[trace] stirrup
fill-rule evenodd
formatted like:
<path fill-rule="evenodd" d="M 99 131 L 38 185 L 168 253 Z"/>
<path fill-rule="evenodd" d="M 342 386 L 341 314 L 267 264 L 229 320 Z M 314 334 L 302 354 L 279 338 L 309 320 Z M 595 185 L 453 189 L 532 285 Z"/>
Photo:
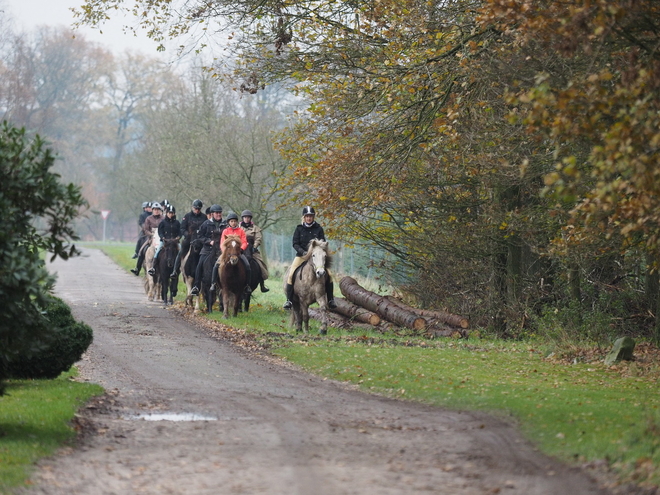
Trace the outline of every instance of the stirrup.
<path fill-rule="evenodd" d="M 191 290 L 191 295 L 195 296 L 199 295 L 199 288 L 196 286 L 194 286 Z"/>
<path fill-rule="evenodd" d="M 154 269 L 153 267 L 149 269 L 148 272 L 149 275 L 154 276 L 156 272 L 155 267 Z"/>
<path fill-rule="evenodd" d="M 177 272 L 172 272 L 169 276 L 169 278 L 174 279 L 177 277 Z"/>
<path fill-rule="evenodd" d="M 284 303 L 283 308 L 284 309 L 288 309 L 286 310 L 292 309 L 293 304 L 292 303 L 290 300 L 288 300 Z"/>
<path fill-rule="evenodd" d="M 210 288 L 211 293 L 212 292 L 216 292 L 217 288 L 216 289 L 216 284 L 212 284 Z"/>

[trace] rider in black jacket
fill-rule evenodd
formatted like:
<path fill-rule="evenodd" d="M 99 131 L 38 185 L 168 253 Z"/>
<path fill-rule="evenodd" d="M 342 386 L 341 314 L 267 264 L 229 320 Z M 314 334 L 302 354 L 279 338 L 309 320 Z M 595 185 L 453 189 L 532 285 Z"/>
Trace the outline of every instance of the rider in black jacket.
<path fill-rule="evenodd" d="M 159 253 L 163 246 L 163 241 L 166 239 L 178 239 L 181 235 L 181 228 L 180 223 L 176 218 L 176 210 L 174 206 L 170 204 L 166 209 L 166 216 L 160 223 L 158 226 L 158 233 L 160 240 L 159 246 L 157 246 L 152 265 L 148 272 L 152 277 L 155 273 L 155 268 L 157 265 L 157 261 Z"/>
<path fill-rule="evenodd" d="M 192 203 L 192 207 L 191 211 L 185 214 L 181 222 L 182 241 L 180 250 L 176 258 L 174 267 L 172 272 L 170 275 L 171 278 L 176 278 L 182 260 L 189 251 L 191 242 L 196 238 L 198 231 L 201 226 L 207 219 L 206 215 L 201 210 L 203 204 L 200 199 L 195 199 Z"/>
<path fill-rule="evenodd" d="M 293 304 L 291 300 L 293 295 L 293 275 L 297 267 L 302 264 L 302 256 L 306 255 L 306 250 L 311 240 L 316 239 L 322 241 L 326 241 L 322 226 L 315 221 L 315 212 L 314 208 L 310 206 L 303 207 L 302 223 L 296 226 L 293 236 L 293 247 L 296 252 L 296 256 L 289 270 L 285 291 L 287 299 L 283 306 L 284 309 L 291 309 Z M 326 290 L 328 305 L 332 310 L 337 307 L 333 294 L 334 288 L 330 273 L 328 271 Z"/>
<path fill-rule="evenodd" d="M 142 231 L 142 227 L 147 217 L 151 216 L 152 212 L 151 208 L 152 202 L 142 202 L 142 208 L 143 210 L 138 219 L 139 230 L 138 235 L 138 239 L 136 243 L 135 252 L 132 258 L 137 259 L 141 248 L 143 244 L 146 239 Z"/>
<path fill-rule="evenodd" d="M 194 284 L 191 290 L 191 295 L 198 295 L 201 282 L 203 267 L 206 260 L 213 250 L 215 242 L 219 242 L 222 231 L 227 227 L 227 223 L 222 220 L 222 206 L 215 204 L 210 207 L 211 219 L 205 221 L 201 226 L 199 230 L 199 238 L 203 240 L 204 244 L 200 253 L 200 257 L 196 268 Z"/>

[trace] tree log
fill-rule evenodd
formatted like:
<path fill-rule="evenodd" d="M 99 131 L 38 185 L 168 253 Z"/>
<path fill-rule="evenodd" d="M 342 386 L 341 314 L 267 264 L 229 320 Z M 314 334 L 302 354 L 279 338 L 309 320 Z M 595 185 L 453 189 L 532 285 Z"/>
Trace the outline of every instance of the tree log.
<path fill-rule="evenodd" d="M 448 325 L 465 329 L 469 328 L 469 322 L 467 318 L 457 315 L 442 311 L 417 309 L 409 306 L 392 296 L 385 296 L 389 301 L 406 310 L 425 318 L 430 326 L 434 326 L 439 323 L 443 323 Z"/>
<path fill-rule="evenodd" d="M 334 298 L 338 308 L 331 310 L 334 312 L 358 321 L 364 323 L 376 326 L 380 323 L 381 319 L 378 315 L 361 307 L 356 305 L 345 299 L 341 298 Z"/>
<path fill-rule="evenodd" d="M 397 324 L 417 331 L 424 330 L 426 326 L 426 321 L 425 319 L 394 304 L 384 297 L 363 288 L 351 277 L 343 277 L 340 283 L 340 289 L 342 293 L 347 299 L 353 303 L 377 314 L 381 317 L 389 321 Z"/>
<path fill-rule="evenodd" d="M 347 329 L 351 328 L 352 324 L 349 318 L 339 314 L 334 314 L 328 311 L 326 315 L 328 326 L 335 327 L 333 328 Z M 314 308 L 310 307 L 308 310 L 310 317 L 316 320 L 321 320 L 321 310 Z"/>

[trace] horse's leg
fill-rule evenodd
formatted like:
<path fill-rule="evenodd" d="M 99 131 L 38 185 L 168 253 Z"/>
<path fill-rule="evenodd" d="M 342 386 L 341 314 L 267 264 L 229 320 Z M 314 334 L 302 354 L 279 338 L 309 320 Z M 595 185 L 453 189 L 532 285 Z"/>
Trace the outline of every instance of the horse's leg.
<path fill-rule="evenodd" d="M 308 305 L 305 304 L 301 304 L 302 323 L 304 327 L 304 333 L 307 334 L 309 333 L 309 318 Z"/>
<path fill-rule="evenodd" d="M 222 293 L 223 311 L 223 318 L 226 318 L 225 319 L 229 318 L 229 313 L 228 315 L 229 310 L 230 300 L 229 301 L 230 296 L 230 292 L 228 289 L 224 289 Z"/>

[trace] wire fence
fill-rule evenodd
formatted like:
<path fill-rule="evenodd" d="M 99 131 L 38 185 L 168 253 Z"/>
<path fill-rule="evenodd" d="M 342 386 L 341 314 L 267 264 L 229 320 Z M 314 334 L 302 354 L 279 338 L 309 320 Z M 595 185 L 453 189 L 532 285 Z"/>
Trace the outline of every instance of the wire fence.
<path fill-rule="evenodd" d="M 353 246 L 330 240 L 329 242 L 330 250 L 333 255 L 333 272 L 339 274 L 346 275 L 379 284 L 391 283 L 396 277 L 393 268 L 396 261 L 389 253 L 373 247 Z M 292 235 L 275 234 L 268 232 L 263 232 L 264 238 L 261 250 L 271 268 L 285 270 L 291 263 L 295 256 L 295 252 L 292 246 Z"/>

